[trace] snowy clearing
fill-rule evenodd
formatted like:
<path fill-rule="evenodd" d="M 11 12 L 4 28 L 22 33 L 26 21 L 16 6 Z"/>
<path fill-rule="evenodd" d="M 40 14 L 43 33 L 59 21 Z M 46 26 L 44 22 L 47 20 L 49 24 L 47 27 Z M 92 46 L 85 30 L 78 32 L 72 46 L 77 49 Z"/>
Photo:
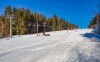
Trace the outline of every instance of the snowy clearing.
<path fill-rule="evenodd" d="M 36 34 L 32 35 L 24 35 L 19 37 L 17 36 L 12 37 L 14 38 L 10 38 L 0 39 L 0 62 L 100 62 L 100 35 L 93 34 L 89 33 L 93 30 L 91 29 L 77 29 L 77 31 L 75 30 L 70 31 L 69 29 L 67 34 L 67 30 L 63 31 L 58 31 L 54 33 L 55 32 L 49 32 L 50 34 L 50 36 L 38 36 L 37 38 Z"/>

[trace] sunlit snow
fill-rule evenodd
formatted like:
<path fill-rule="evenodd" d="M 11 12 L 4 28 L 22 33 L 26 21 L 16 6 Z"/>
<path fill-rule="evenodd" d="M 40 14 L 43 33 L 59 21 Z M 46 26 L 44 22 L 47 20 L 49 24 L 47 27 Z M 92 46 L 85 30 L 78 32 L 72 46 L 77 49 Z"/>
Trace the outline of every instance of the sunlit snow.
<path fill-rule="evenodd" d="M 68 30 L 68 33 L 67 30 L 62 31 L 50 32 L 46 33 L 51 35 L 49 36 L 44 36 L 41 34 L 37 38 L 36 34 L 27 35 L 13 36 L 13 38 L 8 38 L 0 39 L 0 62 L 100 62 L 100 35 L 94 34 L 91 33 L 92 29 L 78 29 L 74 30 Z"/>

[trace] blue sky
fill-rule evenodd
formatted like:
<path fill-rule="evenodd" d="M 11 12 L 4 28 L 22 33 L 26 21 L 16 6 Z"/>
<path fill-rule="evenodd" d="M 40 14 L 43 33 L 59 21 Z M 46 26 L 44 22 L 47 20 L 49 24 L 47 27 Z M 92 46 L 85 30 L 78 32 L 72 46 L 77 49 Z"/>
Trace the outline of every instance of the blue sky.
<path fill-rule="evenodd" d="M 22 8 L 21 7 L 25 8 L 29 8 L 31 12 L 35 12 L 36 11 L 41 13 L 47 16 L 48 17 L 53 17 L 51 16 L 55 14 L 59 17 L 62 17 L 66 19 L 68 22 L 73 23 L 79 26 L 79 28 L 87 28 L 88 25 L 90 21 L 93 17 L 94 16 L 97 9 L 98 0 L 0 0 L 0 15 L 2 15 L 4 11 L 6 6 L 10 4 L 12 6 L 10 7 L 15 7 L 20 8 L 18 7 Z"/>

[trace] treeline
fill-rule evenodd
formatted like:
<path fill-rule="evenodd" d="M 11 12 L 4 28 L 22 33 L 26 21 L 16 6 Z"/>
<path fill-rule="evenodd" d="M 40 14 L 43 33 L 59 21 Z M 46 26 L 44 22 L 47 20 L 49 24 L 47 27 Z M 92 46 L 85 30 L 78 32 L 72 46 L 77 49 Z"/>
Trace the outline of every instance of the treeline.
<path fill-rule="evenodd" d="M 89 26 L 88 24 L 88 28 L 96 28 L 97 20 L 98 17 L 100 17 L 100 14 L 99 14 L 95 16 L 93 16 L 95 17 L 91 20 Z"/>
<path fill-rule="evenodd" d="M 12 29 L 13 35 L 18 35 L 29 34 L 36 33 L 37 20 L 38 22 L 39 28 L 38 26 L 39 32 L 43 32 L 44 30 L 44 22 L 46 24 L 45 27 L 46 31 L 52 31 L 63 30 L 70 29 L 74 29 L 78 28 L 78 26 L 74 24 L 68 23 L 68 21 L 67 21 L 63 18 L 61 17 L 60 19 L 58 16 L 54 15 L 52 16 L 54 17 L 48 18 L 44 15 L 36 12 L 33 13 L 29 11 L 31 10 L 27 9 L 21 8 L 15 8 L 14 6 L 12 9 L 10 5 L 9 4 L 6 8 L 5 7 L 4 14 L 0 16 L 1 21 L 4 23 L 4 28 L 3 35 L 5 36 L 9 36 L 10 29 L 9 25 L 10 26 L 9 14 L 10 15 L 12 15 L 13 16 L 12 21 Z"/>
<path fill-rule="evenodd" d="M 98 3 L 97 8 L 96 14 L 90 22 L 90 25 L 89 23 L 88 28 L 96 28 L 97 26 L 96 27 L 97 22 L 97 18 L 100 19 L 100 3 Z M 100 20 L 99 19 L 99 21 L 100 21 Z"/>
<path fill-rule="evenodd" d="M 95 17 L 91 20 L 89 26 L 88 24 L 88 28 L 96 28 L 96 25 L 97 21 L 96 23 L 98 15 L 95 15 L 97 16 L 93 16 Z"/>

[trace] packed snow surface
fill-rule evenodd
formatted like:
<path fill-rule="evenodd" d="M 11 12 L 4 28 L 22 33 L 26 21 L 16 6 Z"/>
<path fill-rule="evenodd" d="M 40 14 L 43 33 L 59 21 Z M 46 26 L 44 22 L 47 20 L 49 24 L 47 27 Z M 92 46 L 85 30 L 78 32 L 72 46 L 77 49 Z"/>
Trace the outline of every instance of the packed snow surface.
<path fill-rule="evenodd" d="M 49 36 L 44 36 L 41 34 L 37 38 L 36 34 L 27 35 L 13 36 L 13 38 L 8 38 L 0 39 L 0 62 L 100 62 L 100 35 L 94 34 L 91 33 L 92 29 L 78 29 L 74 30 L 68 30 L 62 31 L 50 32 L 46 33 L 51 35 Z"/>

